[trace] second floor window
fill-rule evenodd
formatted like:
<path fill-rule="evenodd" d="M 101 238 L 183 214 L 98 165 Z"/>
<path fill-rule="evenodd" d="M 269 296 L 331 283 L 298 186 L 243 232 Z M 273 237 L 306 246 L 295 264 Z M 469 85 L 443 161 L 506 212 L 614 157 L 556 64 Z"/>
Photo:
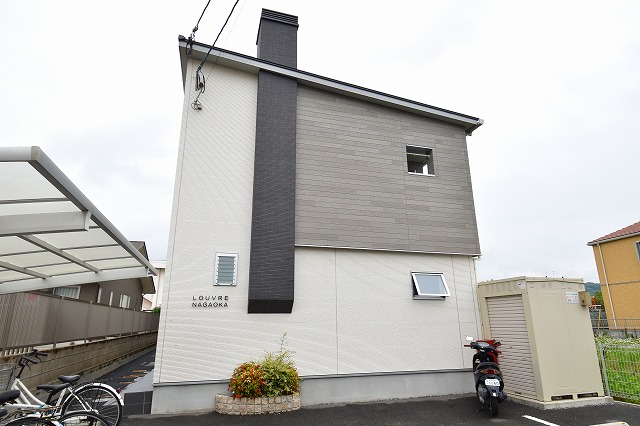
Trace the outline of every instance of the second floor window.
<path fill-rule="evenodd" d="M 413 174 L 434 175 L 433 149 L 429 148 L 407 145 L 406 150 L 408 172 Z"/>

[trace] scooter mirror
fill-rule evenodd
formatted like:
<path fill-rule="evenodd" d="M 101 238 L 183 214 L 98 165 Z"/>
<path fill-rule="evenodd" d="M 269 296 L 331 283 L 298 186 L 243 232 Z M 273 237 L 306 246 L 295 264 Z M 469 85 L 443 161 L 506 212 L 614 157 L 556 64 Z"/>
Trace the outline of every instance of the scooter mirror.
<path fill-rule="evenodd" d="M 466 336 L 466 340 L 469 341 L 474 341 L 474 338 L 470 336 Z"/>

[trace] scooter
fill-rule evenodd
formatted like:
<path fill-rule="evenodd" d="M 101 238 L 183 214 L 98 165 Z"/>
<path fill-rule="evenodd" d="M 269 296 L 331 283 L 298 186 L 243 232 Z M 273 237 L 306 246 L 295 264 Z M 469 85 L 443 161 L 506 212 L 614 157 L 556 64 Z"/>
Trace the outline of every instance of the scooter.
<path fill-rule="evenodd" d="M 481 340 L 475 341 L 469 337 L 470 343 L 464 346 L 477 350 L 473 357 L 473 365 L 476 393 L 479 400 L 482 405 L 479 411 L 487 407 L 490 409 L 491 415 L 494 418 L 498 413 L 498 405 L 507 399 L 507 395 L 504 391 L 504 384 L 502 375 L 498 362 L 498 356 L 501 352 L 496 348 L 500 346 L 500 342 L 493 340 Z"/>

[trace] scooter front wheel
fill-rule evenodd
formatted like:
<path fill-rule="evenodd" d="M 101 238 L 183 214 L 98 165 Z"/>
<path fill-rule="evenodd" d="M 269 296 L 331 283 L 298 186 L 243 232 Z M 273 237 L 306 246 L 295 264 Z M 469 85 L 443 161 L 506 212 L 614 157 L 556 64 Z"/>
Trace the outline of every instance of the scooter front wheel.
<path fill-rule="evenodd" d="M 494 396 L 491 396 L 489 400 L 489 404 L 491 413 L 491 416 L 494 417 L 498 414 L 498 407 L 499 401 L 498 403 L 498 398 Z"/>

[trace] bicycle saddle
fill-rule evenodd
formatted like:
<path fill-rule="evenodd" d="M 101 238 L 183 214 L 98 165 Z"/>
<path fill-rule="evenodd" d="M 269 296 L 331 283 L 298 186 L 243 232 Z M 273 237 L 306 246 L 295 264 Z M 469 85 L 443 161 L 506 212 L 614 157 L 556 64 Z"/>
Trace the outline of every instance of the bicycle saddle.
<path fill-rule="evenodd" d="M 66 383 L 73 384 L 79 380 L 81 376 L 79 375 L 72 375 L 68 376 L 63 375 L 58 377 L 58 378 L 61 382 Z"/>
<path fill-rule="evenodd" d="M 1 391 L 0 394 L 0 404 L 1 404 L 14 400 L 19 397 L 21 391 L 17 390 L 9 390 L 7 391 Z"/>

